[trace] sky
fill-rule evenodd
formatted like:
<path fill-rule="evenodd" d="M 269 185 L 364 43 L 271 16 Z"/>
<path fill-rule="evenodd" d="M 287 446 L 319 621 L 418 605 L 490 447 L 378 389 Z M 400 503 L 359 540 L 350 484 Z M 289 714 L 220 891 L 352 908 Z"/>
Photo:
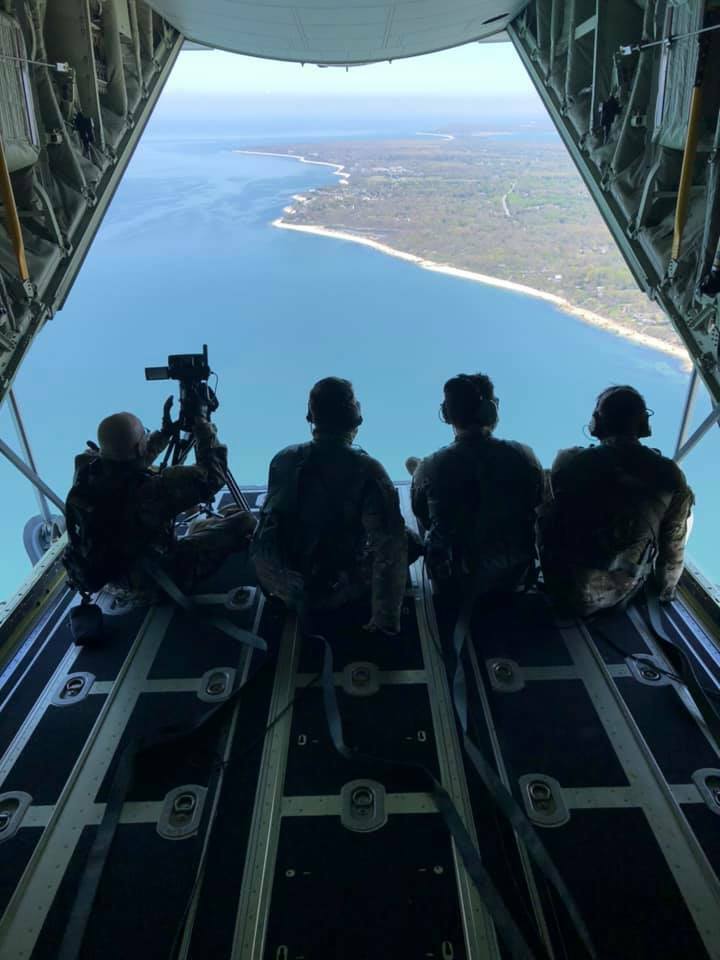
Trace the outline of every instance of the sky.
<path fill-rule="evenodd" d="M 513 103 L 540 104 L 531 82 L 511 44 L 497 43 L 469 44 L 449 50 L 418 57 L 349 68 L 327 68 L 266 60 L 217 51 L 188 50 L 181 53 L 167 84 L 165 96 L 179 97 L 190 94 L 239 95 L 254 97 L 364 97 L 405 96 L 464 99 L 469 97 L 508 98 Z"/>

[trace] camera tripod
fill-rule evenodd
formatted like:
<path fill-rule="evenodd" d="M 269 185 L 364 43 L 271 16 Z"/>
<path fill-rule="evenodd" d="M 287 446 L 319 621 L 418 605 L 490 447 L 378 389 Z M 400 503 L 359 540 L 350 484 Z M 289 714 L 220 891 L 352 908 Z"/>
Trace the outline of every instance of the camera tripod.
<path fill-rule="evenodd" d="M 182 430 L 179 426 L 171 440 L 165 453 L 161 466 L 161 470 L 169 466 L 183 465 L 188 455 L 195 447 L 195 437 L 191 434 L 181 437 Z M 251 508 L 241 489 L 228 467 L 223 470 L 223 478 L 230 494 L 238 507 L 250 513 Z"/>

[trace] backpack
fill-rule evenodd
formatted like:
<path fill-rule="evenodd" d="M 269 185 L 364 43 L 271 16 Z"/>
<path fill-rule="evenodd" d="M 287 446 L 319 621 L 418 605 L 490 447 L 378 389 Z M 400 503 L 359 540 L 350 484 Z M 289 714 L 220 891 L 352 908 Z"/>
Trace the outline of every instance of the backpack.
<path fill-rule="evenodd" d="M 123 579 L 140 555 L 142 545 L 133 543 L 128 536 L 127 513 L 135 492 L 148 473 L 144 471 L 130 475 L 121 471 L 113 472 L 98 456 L 82 466 L 78 471 L 66 501 L 66 516 L 68 543 L 62 558 L 70 584 L 84 594 L 96 593 L 108 583 Z"/>

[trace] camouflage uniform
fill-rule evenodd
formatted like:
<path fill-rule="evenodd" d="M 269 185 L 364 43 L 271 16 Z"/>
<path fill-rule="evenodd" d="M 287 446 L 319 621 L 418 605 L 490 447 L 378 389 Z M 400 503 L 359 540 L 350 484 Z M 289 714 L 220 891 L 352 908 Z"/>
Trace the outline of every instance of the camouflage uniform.
<path fill-rule="evenodd" d="M 597 446 L 565 449 L 558 454 L 551 470 L 552 501 L 543 509 L 539 523 L 542 565 L 547 588 L 561 606 L 582 617 L 630 600 L 653 572 L 662 600 L 671 600 L 682 571 L 688 517 L 694 498 L 681 470 L 674 462 L 633 439 L 610 437 Z"/>
<path fill-rule="evenodd" d="M 519 443 L 494 438 L 487 427 L 475 426 L 458 431 L 454 442 L 421 461 L 413 475 L 411 494 L 413 510 L 426 532 L 426 554 L 429 571 L 435 582 L 458 582 L 467 577 L 473 577 L 480 592 L 512 589 L 524 580 L 535 560 L 534 511 L 542 498 L 544 479 L 542 467 L 531 449 Z"/>
<path fill-rule="evenodd" d="M 135 559 L 117 586 L 138 592 L 148 588 L 148 575 L 138 568 L 136 558 L 141 554 L 160 554 L 164 567 L 184 590 L 190 590 L 194 583 L 213 572 L 232 553 L 246 547 L 256 522 L 252 515 L 240 510 L 220 518 L 211 518 L 192 529 L 186 537 L 176 541 L 173 524 L 179 514 L 211 499 L 223 487 L 228 449 L 217 441 L 215 426 L 207 421 L 198 421 L 194 430 L 196 461 L 194 465 L 169 466 L 160 472 L 149 467 L 170 441 L 173 432 L 166 428 L 150 434 L 141 464 L 107 461 L 91 450 L 75 458 L 75 476 L 92 462 L 100 466 L 109 491 L 115 491 L 121 503 L 121 514 L 116 520 L 117 550 Z"/>
<path fill-rule="evenodd" d="M 316 433 L 312 442 L 283 449 L 272 460 L 269 472 L 268 490 L 251 550 L 259 580 L 265 590 L 295 609 L 303 603 L 310 610 L 335 609 L 369 592 L 372 600 L 372 625 L 388 632 L 398 632 L 406 577 L 407 549 L 405 530 L 396 490 L 381 464 L 352 444 L 352 435 Z"/>

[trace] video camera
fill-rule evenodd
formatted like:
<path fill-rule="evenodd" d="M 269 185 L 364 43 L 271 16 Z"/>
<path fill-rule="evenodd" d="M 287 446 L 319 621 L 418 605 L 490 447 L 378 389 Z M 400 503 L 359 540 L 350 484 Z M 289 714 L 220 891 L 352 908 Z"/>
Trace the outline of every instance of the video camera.
<path fill-rule="evenodd" d="M 209 366 L 207 345 L 205 343 L 201 354 L 191 354 L 169 355 L 167 367 L 145 367 L 145 379 L 152 381 L 172 379 L 179 381 L 180 395 L 180 430 L 188 433 L 192 432 L 194 421 L 198 416 L 209 420 L 211 414 L 217 410 L 219 402 L 214 392 L 206 382 L 212 373 Z"/>

